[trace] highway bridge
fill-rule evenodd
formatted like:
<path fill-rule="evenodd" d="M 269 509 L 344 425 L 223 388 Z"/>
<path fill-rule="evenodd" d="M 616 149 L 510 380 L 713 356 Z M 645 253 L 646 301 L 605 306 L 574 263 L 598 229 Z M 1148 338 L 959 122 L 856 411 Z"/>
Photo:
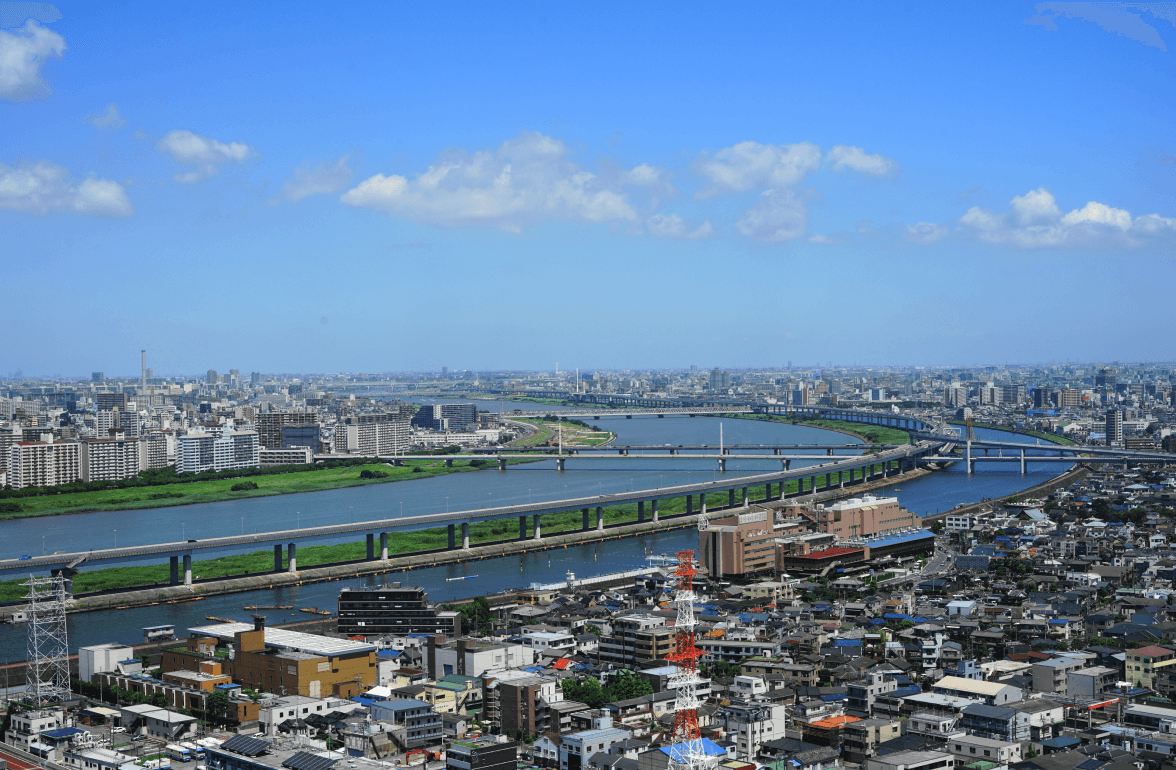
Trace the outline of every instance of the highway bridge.
<path fill-rule="evenodd" d="M 0 560 L 0 574 L 25 574 L 53 571 L 71 574 L 82 566 L 133 561 L 170 559 L 173 583 L 182 581 L 190 584 L 192 555 L 197 552 L 263 545 L 273 545 L 276 571 L 282 571 L 283 547 L 287 557 L 287 571 L 297 572 L 297 544 L 340 535 L 364 533 L 367 541 L 367 559 L 387 560 L 388 533 L 403 529 L 448 526 L 449 548 L 469 548 L 469 524 L 486 520 L 518 518 L 520 539 L 542 539 L 541 516 L 554 513 L 581 510 L 583 530 L 604 529 L 603 508 L 634 503 L 638 505 L 638 522 L 659 520 L 658 502 L 664 499 L 685 498 L 685 517 L 705 511 L 706 495 L 726 492 L 729 506 L 783 499 L 785 483 L 798 482 L 801 495 L 868 482 L 916 469 L 920 456 L 934 452 L 940 445 L 929 442 L 898 446 L 872 455 L 826 457 L 823 464 L 669 487 L 530 504 L 441 513 L 178 542 L 163 543 Z M 763 490 L 763 496 L 752 499 L 758 488 Z M 595 522 L 590 513 L 595 508 Z"/>
<path fill-rule="evenodd" d="M 906 444 L 868 444 L 864 443 L 842 444 L 769 444 L 679 445 L 662 444 L 646 445 L 620 445 L 611 443 L 597 446 L 564 446 L 562 452 L 566 454 L 599 452 L 621 454 L 631 451 L 661 451 L 673 454 L 696 451 L 770 451 L 776 454 L 785 451 L 810 451 L 827 454 L 848 451 L 860 452 L 866 449 L 889 449 Z M 488 447 L 470 448 L 470 452 L 482 454 L 529 453 L 550 453 L 551 447 L 523 446 L 513 447 Z"/>

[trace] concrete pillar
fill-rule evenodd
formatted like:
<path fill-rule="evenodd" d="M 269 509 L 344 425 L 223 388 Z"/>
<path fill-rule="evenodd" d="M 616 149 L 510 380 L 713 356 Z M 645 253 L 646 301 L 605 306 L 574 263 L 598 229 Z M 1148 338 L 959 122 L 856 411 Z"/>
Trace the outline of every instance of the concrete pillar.
<path fill-rule="evenodd" d="M 602 507 L 596 507 L 596 528 L 598 532 L 604 532 L 604 522 L 603 511 Z"/>
<path fill-rule="evenodd" d="M 693 501 L 694 499 L 692 494 L 688 494 L 686 497 L 686 511 L 687 515 L 693 514 Z"/>
<path fill-rule="evenodd" d="M 557 464 L 557 472 L 564 472 L 565 468 L 566 459 L 562 458 L 557 458 L 556 462 Z"/>
<path fill-rule="evenodd" d="M 588 508 L 584 508 L 582 511 L 582 530 L 586 531 L 590 529 L 590 514 Z"/>
<path fill-rule="evenodd" d="M 447 458 L 444 462 L 444 466 L 448 468 L 454 467 L 453 466 L 453 462 L 452 458 Z"/>
<path fill-rule="evenodd" d="M 470 541 L 469 522 L 461 523 L 462 550 L 470 550 Z"/>
<path fill-rule="evenodd" d="M 380 557 L 382 561 L 388 561 L 388 533 L 384 532 L 380 534 L 380 551 L 381 555 Z"/>
<path fill-rule="evenodd" d="M 840 470 L 842 471 L 838 471 L 838 484 L 839 488 L 844 488 L 845 482 L 844 478 L 845 474 L 844 470 Z"/>
<path fill-rule="evenodd" d="M 782 470 L 786 472 L 790 469 L 791 460 L 787 459 L 782 459 Z"/>
<path fill-rule="evenodd" d="M 448 550 L 454 550 L 456 547 L 456 528 L 455 524 L 449 524 L 447 527 L 448 544 L 447 546 Z"/>
<path fill-rule="evenodd" d="M 652 510 L 652 520 L 655 524 L 659 522 L 658 501 L 656 499 L 651 502 Z"/>
<path fill-rule="evenodd" d="M 365 542 L 366 540 L 366 561 L 372 561 L 375 557 L 375 537 L 373 533 L 366 534 Z"/>
<path fill-rule="evenodd" d="M 644 523 L 645 517 L 645 505 L 644 501 L 638 501 L 637 524 Z"/>
<path fill-rule="evenodd" d="M 1023 448 L 1020 452 L 1020 473 L 1024 476 L 1027 472 L 1026 452 Z"/>
<path fill-rule="evenodd" d="M 728 490 L 728 507 L 732 509 L 735 505 L 735 491 L 735 489 Z"/>
<path fill-rule="evenodd" d="M 498 471 L 505 471 L 507 466 L 506 463 L 506 459 L 503 457 L 497 457 L 498 467 Z"/>
<path fill-rule="evenodd" d="M 179 567 L 179 556 L 170 556 L 170 585 L 177 585 L 179 581 L 179 577 L 178 573 Z"/>
<path fill-rule="evenodd" d="M 522 540 L 527 538 L 528 532 L 527 522 L 527 518 L 525 515 L 519 517 L 519 539 Z"/>
<path fill-rule="evenodd" d="M 287 558 L 288 562 L 287 571 L 290 573 L 296 573 L 297 571 L 296 551 L 297 547 L 295 543 L 289 543 L 287 549 Z"/>
<path fill-rule="evenodd" d="M 707 508 L 706 497 L 705 493 L 700 494 L 700 514 L 705 516 L 707 513 Z"/>
<path fill-rule="evenodd" d="M 773 454 L 776 455 L 780 455 L 781 453 L 781 449 L 779 448 L 774 448 L 773 450 Z"/>
<path fill-rule="evenodd" d="M 184 585 L 192 585 L 192 558 L 191 554 L 183 554 L 183 561 Z"/>
<path fill-rule="evenodd" d="M 533 538 L 536 542 L 542 539 L 541 528 L 541 517 L 539 514 L 535 514 L 533 518 L 534 518 L 534 531 Z"/>
<path fill-rule="evenodd" d="M 275 544 L 273 548 L 274 554 L 274 572 L 281 572 L 283 565 L 283 548 L 281 544 Z"/>
<path fill-rule="evenodd" d="M 719 472 L 726 472 L 726 458 L 721 458 L 718 460 Z"/>
<path fill-rule="evenodd" d="M 742 506 L 745 508 L 749 507 L 749 490 L 747 486 L 742 489 Z"/>
<path fill-rule="evenodd" d="M 972 460 L 972 452 L 971 441 L 967 441 L 965 447 L 965 454 L 967 470 L 967 473 L 973 473 L 974 469 L 974 464 Z"/>

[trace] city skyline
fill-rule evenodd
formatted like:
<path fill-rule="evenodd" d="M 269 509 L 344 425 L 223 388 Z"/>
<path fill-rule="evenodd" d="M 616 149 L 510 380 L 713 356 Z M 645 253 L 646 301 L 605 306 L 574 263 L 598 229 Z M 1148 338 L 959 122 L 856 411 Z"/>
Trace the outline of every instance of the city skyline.
<path fill-rule="evenodd" d="M 194 371 L 215 358 L 251 360 L 262 370 L 344 371 L 427 370 L 460 360 L 467 368 L 540 368 L 576 357 L 583 368 L 614 369 L 707 360 L 726 366 L 775 359 L 950 365 L 974 360 L 1176 359 L 1164 329 L 1164 275 L 1176 240 L 1173 188 L 1171 22 L 1144 9 L 1085 9 L 1085 3 L 1010 4 L 974 9 L 857 9 L 831 24 L 818 9 L 751 5 L 719 11 L 701 5 L 479 13 L 369 7 L 311 22 L 264 8 L 237 9 L 230 18 L 209 7 L 166 18 L 132 5 L 122 15 L 80 4 L 8 4 L 0 25 L 0 116 L 0 226 L 17 297 L 53 310 L 16 317 L 9 339 L 10 370 L 102 369 L 128 349 L 149 348 L 158 371 Z M 60 272 L 54 292 L 43 279 L 45 264 Z M 1109 320 L 1129 313 L 1131 334 Z"/>

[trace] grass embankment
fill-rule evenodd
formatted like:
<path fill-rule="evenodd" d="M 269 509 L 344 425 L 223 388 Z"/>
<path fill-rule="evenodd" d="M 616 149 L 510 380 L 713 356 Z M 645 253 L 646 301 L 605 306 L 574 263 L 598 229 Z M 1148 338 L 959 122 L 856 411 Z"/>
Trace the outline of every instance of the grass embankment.
<path fill-rule="evenodd" d="M 170 565 L 163 564 L 112 568 L 78 573 L 74 579 L 74 592 L 79 593 L 167 584 L 170 579 Z M 274 567 L 273 550 L 266 550 L 193 562 L 193 576 L 202 579 L 227 577 L 270 572 Z M 389 532 L 389 556 L 445 548 L 448 544 L 447 526 L 409 532 Z M 299 547 L 297 557 L 300 568 L 366 558 L 366 541 L 345 544 Z M 512 518 L 470 524 L 471 545 L 518 538 L 518 519 Z M 582 528 L 582 512 L 571 512 L 543 515 L 541 527 L 545 535 L 576 531 Z M 636 522 L 638 505 L 631 503 L 607 508 L 603 511 L 606 525 Z M 28 591 L 19 580 L 0 581 L 0 602 L 19 602 Z M 686 512 L 686 498 L 672 498 L 659 501 L 659 514 L 666 515 Z M 707 494 L 707 507 L 712 510 L 727 505 L 729 497 L 727 492 Z M 797 483 L 804 483 L 804 492 L 813 491 L 808 479 L 785 482 L 784 494 L 798 492 Z M 834 474 L 815 477 L 817 488 L 837 479 Z M 862 469 L 847 472 L 845 481 L 862 478 Z M 590 524 L 595 527 L 595 511 L 590 511 Z M 651 515 L 650 507 L 646 506 L 647 520 Z M 283 568 L 288 563 L 283 553 Z"/>
<path fill-rule="evenodd" d="M 496 467 L 493 459 L 483 461 L 483 466 L 469 464 L 478 461 L 455 460 L 452 467 L 445 467 L 443 456 L 414 458 L 409 456 L 402 467 L 394 467 L 374 461 L 370 464 L 263 476 L 251 476 L 247 480 L 257 484 L 257 489 L 235 492 L 230 488 L 243 480 L 235 478 L 74 493 L 15 499 L 22 511 L 0 514 L 2 520 L 59 514 L 155 508 L 243 499 L 253 497 L 328 490 L 338 488 L 425 478 L 453 473 L 476 471 L 481 467 Z M 360 472 L 375 469 L 386 475 L 382 478 L 361 479 Z M 527 462 L 521 459 L 509 459 L 508 463 Z"/>
<path fill-rule="evenodd" d="M 560 441 L 560 428 L 562 424 L 562 443 L 564 448 L 570 448 L 586 446 L 596 446 L 606 443 L 616 436 L 612 431 L 596 431 L 586 426 L 585 422 L 580 424 L 531 418 L 515 418 L 511 421 L 526 423 L 536 428 L 536 432 L 512 442 L 510 446 L 527 447 L 557 446 Z"/>
<path fill-rule="evenodd" d="M 870 443 L 887 444 L 909 444 L 909 435 L 907 431 L 856 422 L 826 419 L 798 420 L 785 415 L 765 414 L 731 414 L 717 416 L 725 418 L 785 423 L 837 430 L 854 435 Z"/>

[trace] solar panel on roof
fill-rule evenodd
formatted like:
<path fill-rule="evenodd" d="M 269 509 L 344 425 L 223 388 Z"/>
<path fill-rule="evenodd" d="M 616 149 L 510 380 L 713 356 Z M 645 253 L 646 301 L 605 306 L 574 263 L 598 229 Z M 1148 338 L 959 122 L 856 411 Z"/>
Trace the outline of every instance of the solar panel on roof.
<path fill-rule="evenodd" d="M 337 760 L 305 752 L 297 752 L 282 763 L 282 766 L 294 770 L 328 770 Z"/>
<path fill-rule="evenodd" d="M 222 749 L 242 755 L 252 757 L 261 755 L 271 747 L 269 742 L 252 737 L 242 735 L 238 735 L 231 738 L 220 746 Z"/>

